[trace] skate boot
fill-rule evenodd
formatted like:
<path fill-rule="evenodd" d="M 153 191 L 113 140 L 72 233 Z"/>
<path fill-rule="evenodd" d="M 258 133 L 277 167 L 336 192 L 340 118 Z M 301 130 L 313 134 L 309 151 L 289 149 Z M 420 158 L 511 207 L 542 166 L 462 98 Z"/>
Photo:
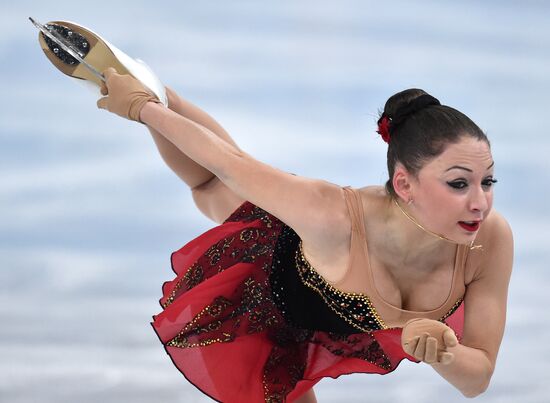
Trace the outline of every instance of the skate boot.
<path fill-rule="evenodd" d="M 104 80 L 101 72 L 111 66 L 120 74 L 129 74 L 138 80 L 157 96 L 162 103 L 167 107 L 167 98 L 165 88 L 157 76 L 142 60 L 132 58 L 91 30 L 73 22 L 63 21 L 52 21 L 42 25 L 31 18 L 29 18 L 40 31 L 39 36 L 39 43 L 46 56 L 58 70 L 76 80 L 88 82 L 99 88 Z"/>

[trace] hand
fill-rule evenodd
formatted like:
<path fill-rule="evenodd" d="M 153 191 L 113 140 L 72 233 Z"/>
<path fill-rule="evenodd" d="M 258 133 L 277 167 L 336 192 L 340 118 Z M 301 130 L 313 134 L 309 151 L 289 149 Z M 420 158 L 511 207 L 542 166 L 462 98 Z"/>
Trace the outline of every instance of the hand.
<path fill-rule="evenodd" d="M 410 319 L 404 326 L 401 337 L 401 342 L 403 350 L 408 354 L 420 360 L 430 364 L 439 363 L 446 365 L 450 364 L 454 359 L 454 354 L 447 351 L 447 347 L 453 347 L 457 345 L 458 341 L 453 330 L 443 323 L 435 320 L 420 318 Z"/>
<path fill-rule="evenodd" d="M 105 109 L 125 118 L 142 123 L 140 117 L 141 108 L 148 102 L 152 102 L 161 103 L 161 101 L 154 95 L 138 80 L 128 74 L 122 75 L 118 74 L 114 68 L 110 67 L 103 71 L 106 82 L 101 84 L 101 95 L 109 95 L 106 97 L 100 98 L 97 102 L 98 108 Z"/>

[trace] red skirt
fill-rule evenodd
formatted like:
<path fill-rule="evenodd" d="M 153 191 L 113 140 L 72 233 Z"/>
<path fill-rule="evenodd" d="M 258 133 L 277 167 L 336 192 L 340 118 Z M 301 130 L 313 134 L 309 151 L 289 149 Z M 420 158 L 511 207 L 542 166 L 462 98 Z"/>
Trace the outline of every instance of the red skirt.
<path fill-rule="evenodd" d="M 247 200 L 221 224 L 195 238 L 171 255 L 172 268 L 176 275 L 174 279 L 163 284 L 160 302 L 163 311 L 153 317 L 152 326 L 174 364 L 193 385 L 215 400 L 223 402 L 278 402 L 293 401 L 324 377 L 336 378 L 341 375 L 355 373 L 369 373 L 386 374 L 395 370 L 402 360 L 419 361 L 404 352 L 401 346 L 401 328 L 395 328 L 353 333 L 339 333 L 301 328 L 289 322 L 274 301 L 269 281 L 276 242 L 285 223 Z M 462 335 L 464 307 L 462 303 L 444 322 L 453 329 L 460 341 Z"/>

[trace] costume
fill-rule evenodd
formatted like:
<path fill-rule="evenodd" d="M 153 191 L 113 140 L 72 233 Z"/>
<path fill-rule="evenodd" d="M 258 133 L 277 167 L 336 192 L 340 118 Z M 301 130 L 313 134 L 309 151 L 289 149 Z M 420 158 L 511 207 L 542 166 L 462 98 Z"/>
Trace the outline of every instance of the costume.
<path fill-rule="evenodd" d="M 367 296 L 341 292 L 326 281 L 307 263 L 300 247 L 300 239 L 291 227 L 247 200 L 221 224 L 200 235 L 172 254 L 171 261 L 176 278 L 163 284 L 163 296 L 159 301 L 164 310 L 153 317 L 152 326 L 173 362 L 189 381 L 213 399 L 225 402 L 275 402 L 292 401 L 324 377 L 336 378 L 341 375 L 360 372 L 386 374 L 394 370 L 402 360 L 419 361 L 404 352 L 401 346 L 401 328 L 386 326 Z M 464 304 L 460 297 L 448 311 L 438 319 L 453 329 L 459 341 L 462 336 Z M 354 231 L 360 231 L 357 200 L 353 198 L 355 189 L 344 187 Z M 461 268 L 464 263 L 463 257 L 456 267 Z M 454 290 L 457 276 L 452 278 Z"/>
<path fill-rule="evenodd" d="M 318 274 L 303 255 L 300 239 L 294 230 L 276 217 L 246 201 L 220 225 L 197 237 L 172 254 L 171 261 L 176 278 L 163 284 L 160 304 L 164 310 L 153 318 L 151 325 L 177 368 L 198 388 L 214 399 L 225 402 L 281 402 L 294 400 L 324 377 L 332 377 L 359 372 L 385 374 L 394 370 L 403 359 L 420 362 L 403 351 L 401 344 L 402 327 L 389 327 L 386 323 L 404 323 L 404 319 L 424 317 L 446 323 L 460 340 L 462 336 L 464 306 L 462 298 L 464 291 L 458 280 L 465 261 L 465 248 L 458 245 L 451 289 L 447 299 L 440 307 L 428 312 L 405 311 L 391 305 L 378 294 L 368 263 L 363 213 L 354 189 L 343 187 L 352 222 L 352 235 L 349 270 L 342 282 L 330 283 Z M 167 105 L 165 88 L 151 70 L 141 61 L 133 59 L 90 30 L 72 22 L 54 21 L 44 26 L 30 19 L 41 31 L 39 42 L 47 57 L 60 71 L 75 79 L 103 87 L 116 71 L 121 74 L 109 87 L 110 95 L 98 101 L 98 106 L 135 121 L 140 121 L 140 110 L 149 100 Z M 386 142 L 390 141 L 392 129 L 411 113 L 440 101 L 424 94 L 392 118 L 381 118 L 379 131 Z M 342 291 L 350 288 L 349 284 L 365 284 L 365 293 L 360 294 Z"/>

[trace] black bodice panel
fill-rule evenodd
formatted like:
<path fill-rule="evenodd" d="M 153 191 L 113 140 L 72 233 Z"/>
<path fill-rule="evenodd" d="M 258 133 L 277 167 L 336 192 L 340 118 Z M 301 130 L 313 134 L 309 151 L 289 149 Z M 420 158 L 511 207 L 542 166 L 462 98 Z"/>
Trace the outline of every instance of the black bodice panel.
<path fill-rule="evenodd" d="M 288 321 L 299 327 L 308 329 L 339 333 L 357 333 L 367 330 L 376 330 L 380 329 L 374 318 L 370 313 L 368 307 L 353 307 L 355 312 L 359 308 L 362 318 L 362 322 L 369 323 L 368 329 L 360 328 L 349 323 L 350 313 L 350 301 L 346 301 L 341 295 L 331 295 L 322 289 L 320 279 L 315 282 L 315 273 L 306 272 L 305 268 L 298 264 L 300 255 L 299 246 L 300 238 L 293 229 L 284 224 L 273 253 L 272 269 L 270 280 L 274 299 L 278 307 Z"/>

